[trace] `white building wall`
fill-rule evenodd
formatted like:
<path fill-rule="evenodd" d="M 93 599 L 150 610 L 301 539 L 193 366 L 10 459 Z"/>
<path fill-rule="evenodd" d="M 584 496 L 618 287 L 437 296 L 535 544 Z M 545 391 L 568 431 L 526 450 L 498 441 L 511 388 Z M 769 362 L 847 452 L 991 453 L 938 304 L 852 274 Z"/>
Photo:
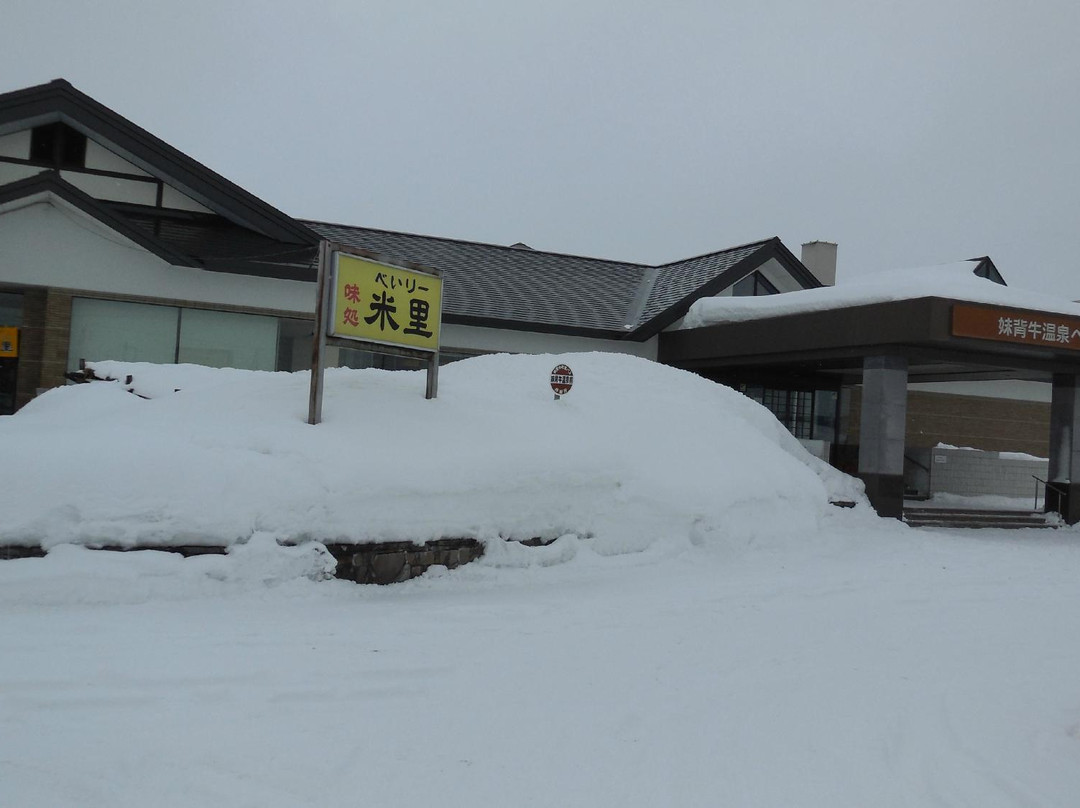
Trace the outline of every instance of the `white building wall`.
<path fill-rule="evenodd" d="M 148 173 L 91 139 L 87 139 L 85 160 L 85 167 L 91 169 L 110 171 L 141 176 L 150 177 Z"/>
<path fill-rule="evenodd" d="M 163 208 L 177 209 L 181 210 L 198 212 L 211 213 L 210 209 L 200 204 L 169 185 L 165 185 L 163 189 L 162 204 Z"/>
<path fill-rule="evenodd" d="M 31 177 L 46 170 L 39 166 L 22 165 L 5 163 L 0 163 L 0 185 L 2 185 Z"/>
<path fill-rule="evenodd" d="M 655 360 L 658 354 L 658 341 L 655 337 L 645 342 L 592 339 L 584 337 L 447 324 L 442 327 L 441 344 L 447 349 L 457 349 L 473 351 L 519 353 L 557 353 L 597 351 L 623 353 Z"/>
<path fill-rule="evenodd" d="M 930 493 L 944 493 L 966 496 L 992 495 L 1019 498 L 1031 497 L 1033 505 L 1036 494 L 1043 496 L 1042 485 L 1036 482 L 1034 475 L 1043 480 L 1047 479 L 1048 460 L 1020 454 L 991 452 L 968 449 L 949 449 L 938 447 L 931 451 L 930 478 Z"/>
<path fill-rule="evenodd" d="M 19 159 L 29 159 L 31 142 L 31 130 L 24 130 L 0 136 L 0 156 L 9 157 Z"/>
<path fill-rule="evenodd" d="M 78 211 L 60 203 L 56 205 L 43 202 L 0 214 L 0 283 L 9 283 L 79 289 L 107 294 L 130 295 L 242 307 L 250 309 L 273 309 L 299 313 L 312 313 L 314 306 L 314 283 L 234 275 L 184 267 L 174 267 Z"/>
<path fill-rule="evenodd" d="M 156 205 L 157 197 L 157 182 L 124 179 L 69 170 L 64 170 L 60 172 L 63 179 L 96 199 L 150 206 Z"/>

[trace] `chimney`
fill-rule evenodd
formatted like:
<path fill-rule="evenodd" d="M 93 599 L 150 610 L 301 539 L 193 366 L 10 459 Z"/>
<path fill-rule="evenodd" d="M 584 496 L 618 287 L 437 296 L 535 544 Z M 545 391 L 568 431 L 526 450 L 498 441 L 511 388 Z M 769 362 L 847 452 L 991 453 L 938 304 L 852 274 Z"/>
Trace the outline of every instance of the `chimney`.
<path fill-rule="evenodd" d="M 836 277 L 837 243 L 821 241 L 815 241 L 802 244 L 801 261 L 824 286 L 835 286 Z"/>

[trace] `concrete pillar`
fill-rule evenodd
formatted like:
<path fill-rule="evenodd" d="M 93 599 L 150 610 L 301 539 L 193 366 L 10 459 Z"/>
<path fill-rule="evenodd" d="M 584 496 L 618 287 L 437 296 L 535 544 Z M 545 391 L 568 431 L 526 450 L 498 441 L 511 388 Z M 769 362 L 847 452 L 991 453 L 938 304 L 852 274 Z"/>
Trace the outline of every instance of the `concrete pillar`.
<path fill-rule="evenodd" d="M 1049 483 L 1046 492 L 1046 510 L 1059 513 L 1069 525 L 1080 522 L 1080 432 L 1080 377 L 1073 374 L 1053 374 L 1049 445 Z"/>
<path fill-rule="evenodd" d="M 860 421 L 859 476 L 864 482 L 869 500 L 879 515 L 898 518 L 903 515 L 904 471 L 904 458 L 908 370 L 907 359 L 897 356 L 873 356 L 864 358 L 862 397 Z"/>

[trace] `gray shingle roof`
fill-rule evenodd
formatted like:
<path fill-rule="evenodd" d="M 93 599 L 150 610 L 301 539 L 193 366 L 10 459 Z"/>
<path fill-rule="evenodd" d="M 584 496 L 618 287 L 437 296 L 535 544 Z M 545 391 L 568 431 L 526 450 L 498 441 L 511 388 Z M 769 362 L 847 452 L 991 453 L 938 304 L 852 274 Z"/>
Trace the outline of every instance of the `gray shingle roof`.
<path fill-rule="evenodd" d="M 440 269 L 444 278 L 444 316 L 466 322 L 488 321 L 567 333 L 604 333 L 612 337 L 631 336 L 642 339 L 652 335 L 637 330 L 752 254 L 769 246 L 773 239 L 657 267 L 488 244 L 311 221 L 302 222 L 325 239 L 375 252 L 392 262 L 410 261 Z"/>
<path fill-rule="evenodd" d="M 642 323 L 649 321 L 745 259 L 769 244 L 767 240 L 663 265 L 657 268 L 656 278 L 641 316 Z"/>

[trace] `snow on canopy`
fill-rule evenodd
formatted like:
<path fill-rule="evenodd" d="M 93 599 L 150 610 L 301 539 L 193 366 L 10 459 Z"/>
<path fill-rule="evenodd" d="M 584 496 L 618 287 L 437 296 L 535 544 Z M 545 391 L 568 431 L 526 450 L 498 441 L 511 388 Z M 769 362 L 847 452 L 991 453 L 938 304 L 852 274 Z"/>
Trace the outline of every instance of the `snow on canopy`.
<path fill-rule="evenodd" d="M 424 400 L 424 372 L 336 369 L 326 371 L 323 424 L 306 424 L 309 374 L 111 362 L 91 363 L 97 376 L 123 380 L 62 387 L 43 394 L 13 416 L 0 418 L 0 453 L 19 468 L 0 492 L 0 540 L 9 543 L 100 543 L 125 545 L 232 544 L 264 532 L 284 539 L 359 542 L 467 537 L 593 536 L 599 548 L 632 549 L 666 535 L 701 537 L 715 530 L 744 534 L 813 528 L 837 499 L 863 501 L 860 484 L 809 455 L 767 410 L 727 387 L 647 360 L 608 353 L 482 356 L 443 367 L 438 399 Z M 556 403 L 548 383 L 551 368 L 562 362 L 574 369 L 574 390 Z"/>
<path fill-rule="evenodd" d="M 980 261 L 972 260 L 919 268 L 885 271 L 849 280 L 839 285 L 757 297 L 716 297 L 699 299 L 691 306 L 680 327 L 686 329 L 716 324 L 926 297 L 940 297 L 965 301 L 1080 316 L 1080 304 L 1052 296 L 1008 287 L 973 274 Z"/>

